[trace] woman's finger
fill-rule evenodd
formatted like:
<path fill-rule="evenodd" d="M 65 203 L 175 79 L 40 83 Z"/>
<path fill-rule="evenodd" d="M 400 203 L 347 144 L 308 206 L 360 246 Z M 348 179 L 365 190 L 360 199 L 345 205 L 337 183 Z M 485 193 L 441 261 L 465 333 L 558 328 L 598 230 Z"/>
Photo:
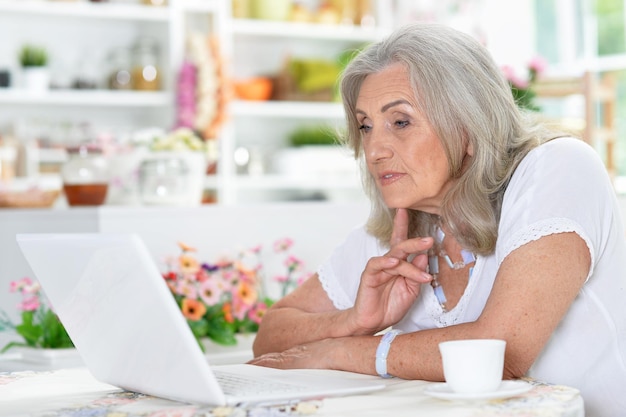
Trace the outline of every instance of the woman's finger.
<path fill-rule="evenodd" d="M 397 258 L 388 256 L 371 258 L 364 271 L 371 276 L 370 281 L 374 286 L 383 284 L 396 277 L 401 276 L 413 281 L 420 283 L 429 282 L 433 277 L 424 271 L 426 267 L 420 268 L 410 262 L 402 261 Z"/>
<path fill-rule="evenodd" d="M 409 218 L 407 209 L 402 208 L 398 208 L 395 214 L 393 224 L 393 228 L 390 243 L 392 247 L 407 239 L 408 237 Z"/>
<path fill-rule="evenodd" d="M 425 252 L 432 247 L 433 243 L 433 237 L 424 237 L 422 238 L 417 238 L 407 239 L 392 246 L 387 254 L 389 256 L 396 257 L 400 259 L 407 260 L 408 256 L 413 254 L 414 255 L 419 254 Z"/>

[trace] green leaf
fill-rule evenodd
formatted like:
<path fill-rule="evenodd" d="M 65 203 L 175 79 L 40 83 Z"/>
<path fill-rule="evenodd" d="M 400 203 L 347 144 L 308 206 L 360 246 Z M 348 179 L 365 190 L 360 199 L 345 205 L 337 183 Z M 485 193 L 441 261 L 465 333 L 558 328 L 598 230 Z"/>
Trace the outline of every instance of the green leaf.
<path fill-rule="evenodd" d="M 245 321 L 241 321 L 238 327 L 238 333 L 253 333 L 258 331 L 258 326 L 259 325 L 251 320 L 243 320 Z"/>
<path fill-rule="evenodd" d="M 64 348 L 73 347 L 73 343 L 70 338 L 61 322 L 56 314 L 50 310 L 46 310 L 41 318 L 43 330 L 41 345 L 46 348 Z"/>
<path fill-rule="evenodd" d="M 23 337 L 26 342 L 28 346 L 36 347 L 40 346 L 39 342 L 43 332 L 41 325 L 34 325 L 31 323 L 23 323 L 15 327 L 17 332 Z"/>
<path fill-rule="evenodd" d="M 238 344 L 235 336 L 235 332 L 231 328 L 225 327 L 211 327 L 207 333 L 207 337 L 219 344 L 230 346 Z"/>
<path fill-rule="evenodd" d="M 193 333 L 196 338 L 201 338 L 207 335 L 209 327 L 209 324 L 205 318 L 195 321 L 187 320 L 189 326 Z"/>
<path fill-rule="evenodd" d="M 0 350 L 0 354 L 5 352 L 14 347 L 25 347 L 29 346 L 25 343 L 12 341 L 13 342 L 10 342 L 1 349 L 3 350 Z"/>

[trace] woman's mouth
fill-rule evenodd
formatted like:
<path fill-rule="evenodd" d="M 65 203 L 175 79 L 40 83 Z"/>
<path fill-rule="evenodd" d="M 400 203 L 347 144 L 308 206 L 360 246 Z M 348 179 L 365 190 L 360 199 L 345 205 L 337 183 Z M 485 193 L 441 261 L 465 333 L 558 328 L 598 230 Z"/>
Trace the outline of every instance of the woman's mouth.
<path fill-rule="evenodd" d="M 379 181 L 382 186 L 388 185 L 395 182 L 404 176 L 405 175 L 401 173 L 391 172 L 387 172 L 389 173 L 384 173 L 379 176 Z"/>

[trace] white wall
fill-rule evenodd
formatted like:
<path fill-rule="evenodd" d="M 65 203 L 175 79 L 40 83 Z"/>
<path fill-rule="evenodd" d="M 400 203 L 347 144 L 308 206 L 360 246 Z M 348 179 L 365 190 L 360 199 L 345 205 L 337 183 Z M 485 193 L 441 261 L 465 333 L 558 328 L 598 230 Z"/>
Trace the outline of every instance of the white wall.
<path fill-rule="evenodd" d="M 515 68 L 525 69 L 529 61 L 535 54 L 535 35 L 534 30 L 535 24 L 533 2 L 529 0 L 503 1 L 499 0 L 481 0 L 482 5 L 478 21 L 485 34 L 487 48 L 489 49 L 497 63 L 501 65 L 509 65 Z"/>

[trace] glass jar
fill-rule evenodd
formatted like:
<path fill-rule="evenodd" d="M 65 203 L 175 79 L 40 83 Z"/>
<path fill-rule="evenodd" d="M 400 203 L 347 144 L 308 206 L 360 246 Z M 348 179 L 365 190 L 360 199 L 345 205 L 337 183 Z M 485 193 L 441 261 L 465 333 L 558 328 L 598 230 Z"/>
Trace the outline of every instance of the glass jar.
<path fill-rule="evenodd" d="M 189 168 L 187 164 L 183 159 L 174 157 L 161 157 L 145 160 L 141 163 L 139 173 L 139 185 L 141 200 L 144 204 L 151 205 L 184 205 L 188 198 L 189 192 Z"/>
<path fill-rule="evenodd" d="M 132 89 L 132 81 L 131 72 L 132 68 L 131 61 L 131 52 L 129 48 L 118 48 L 113 51 L 110 56 L 111 68 L 109 76 L 109 88 L 115 90 L 128 90 Z"/>
<path fill-rule="evenodd" d="M 159 59 L 159 55 L 158 46 L 154 40 L 150 38 L 141 38 L 136 44 L 133 50 L 133 57 L 134 61 L 132 74 L 133 86 L 134 90 L 149 91 L 157 91 L 160 87 L 160 71 L 158 63 Z"/>
<path fill-rule="evenodd" d="M 74 147 L 67 148 L 68 160 L 63 165 L 61 169 L 61 174 L 65 196 L 70 206 L 93 206 L 102 205 L 105 201 L 107 195 L 109 174 L 107 162 L 99 147 L 91 145 L 82 145 Z"/>

